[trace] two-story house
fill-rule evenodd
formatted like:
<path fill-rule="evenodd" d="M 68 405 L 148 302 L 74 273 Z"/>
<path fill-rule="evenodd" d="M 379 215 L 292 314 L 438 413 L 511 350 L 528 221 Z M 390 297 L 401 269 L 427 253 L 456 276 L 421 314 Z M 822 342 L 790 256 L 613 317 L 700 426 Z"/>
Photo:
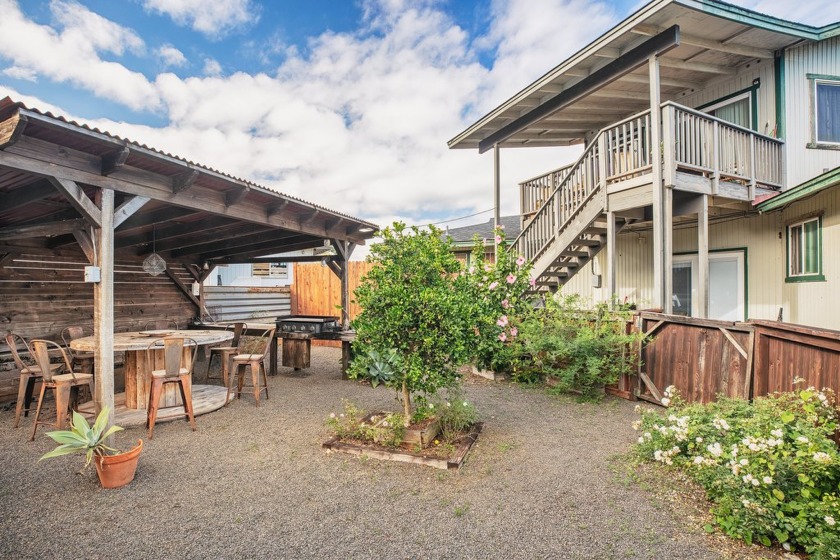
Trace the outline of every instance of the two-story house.
<path fill-rule="evenodd" d="M 523 228 L 514 248 L 532 261 L 538 289 L 572 291 L 603 300 L 614 297 L 673 313 L 732 320 L 776 319 L 834 328 L 840 326 L 840 252 L 840 59 L 840 23 L 817 27 L 786 21 L 714 0 L 653 0 L 450 140 L 449 147 L 499 153 L 507 147 L 584 145 L 584 152 L 576 162 L 519 184 Z"/>

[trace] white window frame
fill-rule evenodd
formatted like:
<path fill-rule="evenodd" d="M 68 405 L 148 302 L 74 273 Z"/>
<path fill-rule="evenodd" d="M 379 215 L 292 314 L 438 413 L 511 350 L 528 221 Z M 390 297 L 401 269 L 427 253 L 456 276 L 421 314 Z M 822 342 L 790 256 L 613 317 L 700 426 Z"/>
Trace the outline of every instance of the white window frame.
<path fill-rule="evenodd" d="M 746 271 L 746 256 L 743 250 L 736 249 L 734 250 L 715 251 L 709 253 L 709 261 L 728 259 L 735 257 L 737 262 L 739 281 L 737 289 L 738 305 L 742 311 L 743 318 L 739 316 L 739 321 L 746 320 L 747 304 L 746 284 L 747 280 Z M 692 302 L 691 309 L 691 317 L 699 317 L 699 296 L 698 292 L 699 284 L 699 253 L 688 253 L 683 254 L 673 255 L 672 260 L 672 264 L 689 264 L 691 269 L 691 277 L 692 283 L 691 298 Z M 712 296 L 710 292 L 709 296 L 710 300 Z"/>
<path fill-rule="evenodd" d="M 786 278 L 793 279 L 818 278 L 823 275 L 822 264 L 822 223 L 821 216 L 813 216 L 788 224 L 786 228 L 787 240 L 786 263 L 787 271 Z M 804 244 L 808 241 L 805 235 L 805 224 L 816 221 L 817 225 L 817 272 L 804 272 L 805 264 L 804 259 L 807 252 L 807 248 Z M 803 261 L 799 264 L 803 272 L 797 274 L 793 274 L 791 256 L 793 252 L 792 247 L 792 229 L 800 227 L 802 232 L 801 238 L 804 246 L 800 248 L 800 257 Z"/>
<path fill-rule="evenodd" d="M 748 113 L 750 116 L 750 123 L 746 126 L 744 128 L 752 130 L 753 109 L 752 102 L 753 104 L 752 97 L 753 91 L 749 90 L 735 96 L 702 108 L 701 111 L 702 111 L 716 118 L 720 118 L 715 115 L 712 115 L 712 112 L 725 106 L 731 104 L 747 99 L 748 103 Z M 729 123 L 735 126 L 740 126 L 733 123 Z"/>
<path fill-rule="evenodd" d="M 273 262 L 264 264 L 268 264 L 268 274 L 264 276 L 255 274 L 253 264 L 252 267 L 252 275 L 261 278 L 286 280 L 289 276 L 288 271 L 288 263 L 282 262 Z"/>
<path fill-rule="evenodd" d="M 818 145 L 836 146 L 840 146 L 840 141 L 833 141 L 823 140 L 818 137 L 819 126 L 818 122 L 819 114 L 818 95 L 817 91 L 819 84 L 826 84 L 837 87 L 840 87 L 840 81 L 820 78 L 813 79 L 813 120 L 814 126 L 813 133 L 814 143 Z"/>

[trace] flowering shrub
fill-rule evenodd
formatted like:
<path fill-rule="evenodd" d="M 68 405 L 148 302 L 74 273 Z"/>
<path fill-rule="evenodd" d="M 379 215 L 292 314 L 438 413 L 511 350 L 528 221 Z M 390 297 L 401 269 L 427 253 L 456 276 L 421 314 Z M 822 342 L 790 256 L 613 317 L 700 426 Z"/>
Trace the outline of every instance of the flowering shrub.
<path fill-rule="evenodd" d="M 545 308 L 532 310 L 521 322 L 515 378 L 529 381 L 548 376 L 555 380 L 558 391 L 579 391 L 585 400 L 602 398 L 604 385 L 614 383 L 622 373 L 630 373 L 635 362 L 629 348 L 640 339 L 640 334 L 625 334 L 625 325 L 633 313 L 625 307 L 614 303 L 612 311 L 608 304 L 603 303 L 590 307 L 577 295 L 566 296 L 559 294 L 546 301 Z"/>
<path fill-rule="evenodd" d="M 478 420 L 478 414 L 473 404 L 467 400 L 462 388 L 458 384 L 448 389 L 445 399 L 437 399 L 438 402 L 429 404 L 437 417 L 443 440 L 449 442 L 453 441 Z"/>
<path fill-rule="evenodd" d="M 372 416 L 366 419 L 367 413 L 346 400 L 344 412 L 337 414 L 332 412 L 326 423 L 340 439 L 352 439 L 378 443 L 393 448 L 399 447 L 405 435 L 405 428 L 403 424 L 403 416 L 398 413 L 392 413 Z"/>
<path fill-rule="evenodd" d="M 683 469 L 706 490 L 708 496 L 715 504 L 713 511 L 716 521 L 724 532 L 749 543 L 760 542 L 768 546 L 775 540 L 788 550 L 803 549 L 815 559 L 840 558 L 840 453 L 832 438 L 837 428 L 837 412 L 832 392 L 810 389 L 758 398 L 751 402 L 722 398 L 715 403 L 686 405 L 671 386 L 664 394 L 671 401 L 667 418 L 655 410 L 637 407 L 643 417 L 633 425 L 640 433 L 637 450 L 645 458 Z"/>
<path fill-rule="evenodd" d="M 525 295 L 530 283 L 531 264 L 526 262 L 524 257 L 501 249 L 494 263 L 485 262 L 483 241 L 477 238 L 471 257 L 471 265 L 460 274 L 465 277 L 472 305 L 474 343 L 472 347 L 473 359 L 477 368 L 498 371 L 511 371 L 514 353 L 512 346 L 519 334 L 518 318 L 531 307 Z M 494 232 L 499 249 L 506 247 L 506 238 L 503 228 L 497 228 Z"/>

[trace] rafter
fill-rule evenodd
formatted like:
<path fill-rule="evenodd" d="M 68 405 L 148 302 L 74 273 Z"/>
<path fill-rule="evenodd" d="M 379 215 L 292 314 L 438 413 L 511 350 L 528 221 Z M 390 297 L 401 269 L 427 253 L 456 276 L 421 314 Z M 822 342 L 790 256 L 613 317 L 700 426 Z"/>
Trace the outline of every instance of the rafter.
<path fill-rule="evenodd" d="M 11 226 L 0 228 L 0 240 L 5 240 L 24 239 L 36 237 L 44 237 L 71 233 L 89 225 L 86 220 L 79 218 L 70 220 L 58 221 L 54 221 L 16 226 Z"/>
<path fill-rule="evenodd" d="M 772 51 L 746 45 L 729 42 L 718 41 L 694 35 L 681 34 L 681 42 L 685 44 L 738 55 L 752 58 L 763 59 L 772 59 L 773 55 Z M 653 25 L 645 24 L 639 24 L 631 30 L 634 33 L 647 36 L 653 36 L 661 33 L 663 29 Z"/>
<path fill-rule="evenodd" d="M 114 212 L 114 230 L 118 227 L 145 205 L 150 200 L 148 197 L 138 196 L 133 196 L 122 203 Z"/>
<path fill-rule="evenodd" d="M 18 188 L 6 194 L 0 194 L 0 212 L 11 212 L 35 202 L 42 201 L 45 197 L 56 194 L 56 190 L 49 181 L 43 179 Z"/>
<path fill-rule="evenodd" d="M 28 123 L 27 117 L 18 113 L 0 124 L 0 151 L 9 146 L 14 145 L 22 135 Z"/>
<path fill-rule="evenodd" d="M 225 202 L 226 206 L 232 206 L 240 202 L 250 191 L 249 187 L 246 186 L 243 188 L 238 187 L 225 192 Z"/>
<path fill-rule="evenodd" d="M 197 254 L 212 253 L 222 250 L 228 250 L 257 244 L 268 243 L 276 243 L 295 238 L 301 237 L 301 235 L 293 232 L 286 232 L 279 230 L 272 230 L 248 235 L 235 235 L 226 239 L 220 240 L 217 238 L 213 240 L 209 240 L 205 238 L 204 242 L 186 246 L 176 249 L 171 250 L 169 254 L 174 258 L 178 258 L 188 255 Z"/>
<path fill-rule="evenodd" d="M 173 194 L 178 194 L 190 188 L 199 176 L 199 171 L 194 169 L 190 169 L 170 177 L 171 187 Z"/>
<path fill-rule="evenodd" d="M 323 239 L 314 239 L 286 245 L 275 243 L 277 242 L 259 244 L 248 247 L 242 247 L 235 250 L 219 251 L 214 253 L 200 254 L 198 260 L 203 261 L 212 261 L 218 258 L 222 258 L 236 256 L 244 258 L 264 256 L 276 253 L 281 253 L 314 248 L 322 246 Z"/>
<path fill-rule="evenodd" d="M 122 148 L 105 153 L 101 157 L 101 175 L 108 176 L 122 167 L 130 154 L 130 150 L 128 146 L 121 147 Z"/>
<path fill-rule="evenodd" d="M 95 251 L 93 241 L 86 231 L 82 230 L 77 230 L 72 233 L 82 251 L 91 264 L 95 264 Z"/>

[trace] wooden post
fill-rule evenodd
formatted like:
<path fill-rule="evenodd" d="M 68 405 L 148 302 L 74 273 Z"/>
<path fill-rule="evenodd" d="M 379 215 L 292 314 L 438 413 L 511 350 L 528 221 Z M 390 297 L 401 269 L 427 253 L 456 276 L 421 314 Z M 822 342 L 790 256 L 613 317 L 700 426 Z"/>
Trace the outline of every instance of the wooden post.
<path fill-rule="evenodd" d="M 114 421 L 114 295 L 114 190 L 102 188 L 100 208 L 101 214 L 101 227 L 96 228 L 96 264 L 100 269 L 100 282 L 94 285 L 94 328 L 96 340 L 96 346 L 94 354 L 95 364 L 95 390 L 94 401 L 97 414 L 106 406 L 110 409 L 109 427 Z"/>
<path fill-rule="evenodd" d="M 607 211 L 607 235 L 606 274 L 605 285 L 608 302 L 611 307 L 615 299 L 616 293 L 616 245 L 617 241 L 616 234 L 616 224 L 614 211 Z"/>
<path fill-rule="evenodd" d="M 665 271 L 665 231 L 664 227 L 665 217 L 665 196 L 662 178 L 662 168 L 660 96 L 660 84 L 659 61 L 657 55 L 651 55 L 648 60 L 649 76 L 649 89 L 651 116 L 651 145 L 653 216 L 653 284 L 654 288 L 652 302 L 654 308 L 666 309 L 666 301 L 670 296 L 665 294 L 665 276 L 669 271 Z"/>
<path fill-rule="evenodd" d="M 500 216 L 500 149 L 498 144 L 494 144 L 493 148 L 494 160 L 494 228 L 498 228 L 501 223 Z M 494 262 L 500 248 L 496 242 L 495 244 L 495 234 L 494 236 Z"/>
<path fill-rule="evenodd" d="M 673 190 L 670 186 L 665 186 L 662 193 L 663 199 L 662 227 L 663 233 L 663 240 L 662 257 L 663 261 L 662 268 L 663 274 L 662 278 L 663 292 L 663 309 L 665 313 L 670 314 L 673 312 L 673 231 Z"/>
<path fill-rule="evenodd" d="M 708 218 L 709 214 L 708 205 L 708 195 L 704 194 L 700 196 L 700 207 L 698 211 L 698 285 L 698 305 L 699 317 L 705 319 L 709 318 L 709 229 Z"/>

